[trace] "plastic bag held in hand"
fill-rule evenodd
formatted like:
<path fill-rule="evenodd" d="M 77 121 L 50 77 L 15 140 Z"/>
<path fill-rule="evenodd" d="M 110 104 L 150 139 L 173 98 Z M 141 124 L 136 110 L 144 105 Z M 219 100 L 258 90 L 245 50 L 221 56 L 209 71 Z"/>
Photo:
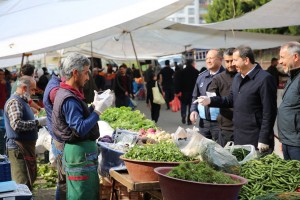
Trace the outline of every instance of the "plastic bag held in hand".
<path fill-rule="evenodd" d="M 41 117 L 36 119 L 38 120 L 40 126 L 46 126 L 46 121 L 47 117 Z"/>
<path fill-rule="evenodd" d="M 173 100 L 174 101 L 172 101 L 169 103 L 172 108 L 172 111 L 175 112 L 179 111 L 181 108 L 181 104 L 179 99 L 176 95 Z"/>
<path fill-rule="evenodd" d="M 93 104 L 95 108 L 95 110 L 101 113 L 106 109 L 112 105 L 114 100 L 114 95 L 110 89 L 108 89 L 101 94 L 99 95 L 95 90 L 94 93 L 95 93 L 94 100 Z"/>

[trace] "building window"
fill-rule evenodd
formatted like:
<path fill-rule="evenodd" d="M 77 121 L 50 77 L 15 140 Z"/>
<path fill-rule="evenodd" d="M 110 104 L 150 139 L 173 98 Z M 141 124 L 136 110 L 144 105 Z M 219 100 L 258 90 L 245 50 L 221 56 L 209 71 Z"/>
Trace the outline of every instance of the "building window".
<path fill-rule="evenodd" d="M 177 20 L 178 23 L 185 23 L 185 18 L 183 17 L 178 17 Z"/>
<path fill-rule="evenodd" d="M 193 17 L 189 17 L 188 20 L 189 25 L 190 24 L 194 24 L 195 22 L 195 18 Z"/>
<path fill-rule="evenodd" d="M 184 13 L 184 9 L 180 10 L 176 13 Z"/>
<path fill-rule="evenodd" d="M 188 8 L 188 15 L 194 15 L 195 13 L 195 9 L 193 8 Z"/>

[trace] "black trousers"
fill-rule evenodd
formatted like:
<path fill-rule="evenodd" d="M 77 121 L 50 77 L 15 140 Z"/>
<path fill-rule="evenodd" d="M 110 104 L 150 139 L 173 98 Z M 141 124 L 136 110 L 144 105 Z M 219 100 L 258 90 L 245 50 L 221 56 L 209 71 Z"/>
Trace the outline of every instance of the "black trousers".
<path fill-rule="evenodd" d="M 164 89 L 164 92 L 165 96 L 164 96 L 168 110 L 170 108 L 169 103 L 170 102 L 174 99 L 174 90 L 172 89 Z"/>
<path fill-rule="evenodd" d="M 211 139 L 215 141 L 216 142 L 218 142 L 218 139 L 220 130 L 219 125 L 217 121 L 211 121 L 203 119 L 200 118 L 199 123 L 199 130 L 202 135 L 209 139 Z"/>
<path fill-rule="evenodd" d="M 160 111 L 161 105 L 153 103 L 152 101 L 151 104 L 151 119 L 156 122 L 157 122 L 160 114 Z"/>

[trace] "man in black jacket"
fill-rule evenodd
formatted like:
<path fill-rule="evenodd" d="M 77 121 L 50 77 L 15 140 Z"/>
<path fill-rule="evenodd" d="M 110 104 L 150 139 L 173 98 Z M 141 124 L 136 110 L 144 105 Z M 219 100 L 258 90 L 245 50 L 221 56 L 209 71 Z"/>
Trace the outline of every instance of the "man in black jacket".
<path fill-rule="evenodd" d="M 300 81 L 300 43 L 296 42 L 290 42 L 282 45 L 280 52 L 280 60 L 279 62 L 283 67 L 285 73 L 289 73 L 290 77 L 288 81 L 282 98 L 282 102 L 278 109 L 278 116 L 277 121 L 279 134 L 279 138 L 282 143 L 283 156 L 285 160 L 300 160 L 300 149 L 299 118 L 300 109 L 299 105 L 300 93 L 299 95 Z"/>
<path fill-rule="evenodd" d="M 124 106 L 128 107 L 130 103 L 130 97 L 133 98 L 132 81 L 131 77 L 128 75 L 126 73 L 127 66 L 124 64 L 122 64 L 119 68 L 118 74 L 117 75 L 114 81 L 114 85 L 113 87 L 115 94 L 115 99 L 116 97 L 115 103 L 116 107 L 119 107 Z"/>
<path fill-rule="evenodd" d="M 209 92 L 214 92 L 219 96 L 226 96 L 230 94 L 230 91 L 233 79 L 237 72 L 235 65 L 232 64 L 233 60 L 233 54 L 234 48 L 229 48 L 223 52 L 223 57 L 226 69 L 227 70 L 223 72 L 214 76 L 210 85 L 208 89 Z M 218 143 L 224 147 L 228 141 L 233 141 L 233 124 L 232 120 L 233 116 L 233 109 L 231 108 L 220 108 L 220 113 L 217 118 L 220 127 L 220 131 L 218 141 Z"/>
<path fill-rule="evenodd" d="M 170 61 L 168 60 L 166 60 L 165 63 L 165 67 L 160 71 L 159 76 L 160 85 L 162 85 L 164 96 L 166 102 L 167 108 L 168 111 L 170 109 L 169 102 L 171 102 L 174 98 L 174 85 L 173 81 L 174 71 L 171 67 L 170 65 Z"/>
<path fill-rule="evenodd" d="M 192 104 L 192 97 L 193 91 L 199 72 L 196 68 L 196 64 L 195 61 L 190 59 L 186 61 L 186 67 L 178 72 L 174 73 L 177 74 L 174 79 L 175 81 L 175 94 L 179 94 L 181 91 L 180 103 L 181 101 L 181 111 L 182 123 L 185 124 L 187 119 L 188 126 L 189 125 L 191 125 L 191 121 L 189 120 L 191 104 Z M 188 108 L 188 115 L 186 115 L 186 112 Z"/>
<path fill-rule="evenodd" d="M 235 65 L 239 73 L 234 78 L 231 91 L 229 96 L 202 97 L 198 100 L 201 105 L 208 105 L 216 107 L 233 107 L 234 139 L 235 144 L 240 145 L 251 144 L 258 148 L 260 152 L 272 152 L 274 148 L 274 136 L 273 127 L 275 122 L 277 107 L 276 98 L 277 100 L 277 94 L 275 81 L 271 75 L 263 70 L 259 64 L 255 62 L 253 51 L 250 47 L 244 46 L 239 46 L 234 50 L 233 57 L 233 65 Z"/>

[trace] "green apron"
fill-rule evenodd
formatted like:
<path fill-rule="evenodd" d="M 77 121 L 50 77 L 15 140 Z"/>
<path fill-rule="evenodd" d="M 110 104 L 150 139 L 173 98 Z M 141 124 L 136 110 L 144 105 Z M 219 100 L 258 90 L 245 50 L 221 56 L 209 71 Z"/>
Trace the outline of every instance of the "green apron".
<path fill-rule="evenodd" d="M 72 200 L 80 200 L 84 199 L 93 200 L 99 200 L 99 179 L 97 170 L 98 164 L 97 157 L 98 159 L 97 145 L 95 141 L 83 141 L 74 144 L 70 144 L 66 143 L 64 149 L 64 163 L 66 175 L 67 187 L 67 199 Z"/>

